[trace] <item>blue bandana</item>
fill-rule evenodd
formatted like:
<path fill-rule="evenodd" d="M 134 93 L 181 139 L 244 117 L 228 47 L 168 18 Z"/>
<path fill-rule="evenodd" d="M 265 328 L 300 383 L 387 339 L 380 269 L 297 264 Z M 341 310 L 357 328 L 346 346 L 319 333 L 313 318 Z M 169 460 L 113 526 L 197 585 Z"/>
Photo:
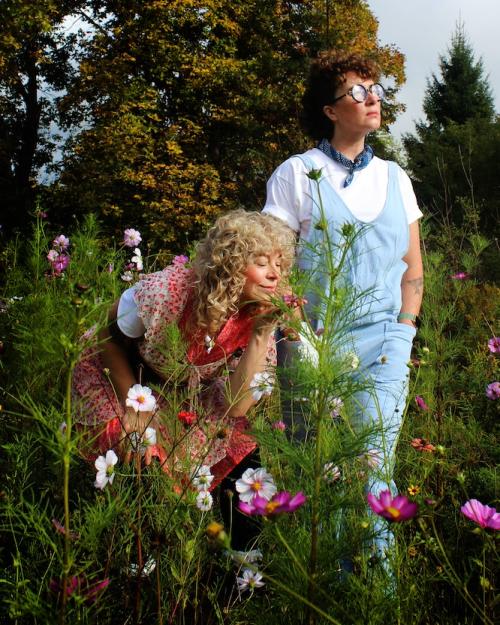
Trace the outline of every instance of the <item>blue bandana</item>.
<path fill-rule="evenodd" d="M 334 149 L 330 143 L 326 138 L 323 138 L 316 147 L 319 149 L 335 161 L 339 163 L 348 170 L 348 174 L 344 182 L 343 186 L 346 187 L 350 185 L 354 177 L 354 173 L 366 167 L 370 162 L 374 155 L 373 150 L 370 145 L 366 145 L 361 153 L 357 155 L 353 162 L 350 160 L 341 153 Z"/>

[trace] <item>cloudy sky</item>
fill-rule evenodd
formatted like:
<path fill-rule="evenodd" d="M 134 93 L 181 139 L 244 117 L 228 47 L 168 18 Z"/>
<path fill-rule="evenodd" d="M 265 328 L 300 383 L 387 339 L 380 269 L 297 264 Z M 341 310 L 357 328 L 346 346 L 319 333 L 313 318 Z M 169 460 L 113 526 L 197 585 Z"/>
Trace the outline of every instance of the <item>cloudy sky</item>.
<path fill-rule="evenodd" d="M 414 121 L 424 118 L 421 107 L 426 85 L 426 80 L 433 72 L 438 73 L 439 55 L 446 53 L 457 22 L 460 18 L 464 23 L 466 33 L 475 53 L 476 59 L 482 57 L 486 75 L 488 75 L 495 99 L 496 110 L 500 113 L 500 54 L 499 50 L 500 0 L 367 0 L 371 10 L 379 22 L 379 39 L 382 44 L 394 44 L 406 55 L 406 67 L 407 81 L 399 94 L 399 100 L 405 104 L 407 109 L 390 129 L 397 138 L 401 133 L 414 131 Z"/>

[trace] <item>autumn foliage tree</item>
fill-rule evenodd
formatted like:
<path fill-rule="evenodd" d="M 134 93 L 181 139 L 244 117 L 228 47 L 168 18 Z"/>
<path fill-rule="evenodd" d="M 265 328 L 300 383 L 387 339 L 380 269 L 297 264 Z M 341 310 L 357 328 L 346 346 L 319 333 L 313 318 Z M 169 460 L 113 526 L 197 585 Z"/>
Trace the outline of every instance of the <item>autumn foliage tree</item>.
<path fill-rule="evenodd" d="M 212 0 L 70 1 L 40 0 L 34 3 L 9 2 L 17 20 L 7 25 L 14 33 L 25 22 L 44 34 L 36 57 L 44 71 L 50 65 L 46 59 L 59 59 L 50 76 L 40 72 L 31 83 L 38 95 L 50 83 L 52 96 L 43 100 L 43 108 L 51 114 L 40 116 L 37 131 L 32 135 L 38 160 L 32 158 L 22 187 L 31 189 L 24 212 L 38 189 L 36 178 L 41 166 L 51 166 L 54 178 L 43 201 L 50 202 L 52 219 L 65 223 L 72 216 L 94 211 L 108 228 L 117 231 L 128 225 L 141 226 L 149 243 L 172 251 L 184 249 L 187 241 L 198 236 L 217 213 L 239 206 L 257 209 L 263 204 L 266 180 L 278 162 L 307 146 L 297 122 L 308 60 L 325 47 L 343 48 L 375 57 L 396 88 L 404 79 L 402 55 L 394 47 L 378 45 L 378 25 L 365 0 Z M 11 120 L 23 112 L 22 96 L 8 92 L 4 104 L 12 108 Z M 56 169 L 51 162 L 55 146 L 53 132 L 60 127 L 65 141 Z M 395 105 L 387 107 L 386 120 L 391 121 L 398 110 Z M 23 30 L 15 40 L 38 41 L 36 33 L 27 38 Z M 13 170 L 13 156 L 2 171 Z M 9 61 L 13 67 L 17 62 L 11 49 Z M 19 130 L 11 130 L 11 136 L 20 136 Z"/>
<path fill-rule="evenodd" d="M 323 2 L 253 0 L 228 2 L 213 0 L 206 2 L 103 2 L 93 8 L 92 21 L 98 24 L 90 38 L 82 42 L 78 76 L 60 104 L 68 126 L 87 126 L 67 147 L 59 187 L 59 202 L 75 211 L 97 211 L 104 220 L 117 226 L 142 224 L 150 241 L 175 250 L 184 247 L 187 239 L 198 236 L 218 212 L 239 206 L 258 209 L 263 203 L 266 179 L 279 162 L 306 145 L 297 123 L 303 84 L 309 58 L 326 45 L 347 47 L 375 56 L 399 84 L 403 78 L 403 58 L 395 49 L 378 47 L 377 24 L 365 2 L 335 2 L 327 16 Z"/>

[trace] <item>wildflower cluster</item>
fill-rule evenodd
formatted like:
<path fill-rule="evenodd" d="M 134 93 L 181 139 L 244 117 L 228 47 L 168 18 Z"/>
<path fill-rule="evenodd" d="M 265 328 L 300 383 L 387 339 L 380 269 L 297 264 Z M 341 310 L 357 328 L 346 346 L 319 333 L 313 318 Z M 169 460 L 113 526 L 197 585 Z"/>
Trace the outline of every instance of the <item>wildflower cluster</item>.
<path fill-rule="evenodd" d="M 61 234 L 54 239 L 52 243 L 52 249 L 48 252 L 47 257 L 52 270 L 52 275 L 59 276 L 63 273 L 68 266 L 70 261 L 70 257 L 67 251 L 71 242 L 65 235 Z"/>
<path fill-rule="evenodd" d="M 201 465 L 194 470 L 191 476 L 192 484 L 198 492 L 196 499 L 196 507 L 203 512 L 209 511 L 213 505 L 213 497 L 209 491 L 214 477 L 211 473 L 209 466 Z"/>
<path fill-rule="evenodd" d="M 132 228 L 124 230 L 123 246 L 130 248 L 133 248 L 133 255 L 128 263 L 125 267 L 125 272 L 121 275 L 121 279 L 126 282 L 131 282 L 134 278 L 134 272 L 140 272 L 144 269 L 143 260 L 140 248 L 138 246 L 142 239 L 140 232 Z"/>

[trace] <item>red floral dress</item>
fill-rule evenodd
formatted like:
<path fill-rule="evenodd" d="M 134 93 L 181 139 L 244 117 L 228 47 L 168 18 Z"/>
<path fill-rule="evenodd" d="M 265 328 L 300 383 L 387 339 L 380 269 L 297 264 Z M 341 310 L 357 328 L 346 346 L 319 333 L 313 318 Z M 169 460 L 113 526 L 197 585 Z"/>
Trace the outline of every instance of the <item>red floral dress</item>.
<path fill-rule="evenodd" d="M 196 425 L 186 429 L 177 418 L 177 411 L 169 408 L 169 390 L 166 385 L 159 396 L 155 393 L 158 403 L 158 414 L 167 454 L 174 470 L 183 473 L 202 464 L 210 466 L 215 478 L 212 484 L 213 488 L 256 447 L 255 440 L 245 432 L 249 427 L 247 416 L 231 417 L 226 416 L 225 391 L 229 374 L 236 366 L 250 339 L 253 323 L 252 317 L 238 312 L 228 320 L 210 346 L 206 345 L 203 334 L 190 335 L 187 328 L 191 307 L 190 296 L 193 273 L 188 267 L 174 264 L 159 272 L 143 276 L 136 288 L 135 300 L 146 331 L 137 348 L 142 360 L 161 380 L 165 379 L 165 372 L 170 356 L 165 340 L 169 324 L 176 323 L 187 345 L 187 354 L 175 357 L 187 363 L 187 372 L 182 384 L 189 400 L 183 408 L 196 411 L 199 417 Z M 73 395 L 77 408 L 76 421 L 97 433 L 96 446 L 100 453 L 117 446 L 122 435 L 121 422 L 124 412 L 117 399 L 109 378 L 104 371 L 99 352 L 95 344 L 86 349 L 75 369 L 73 380 Z M 266 361 L 270 369 L 276 365 L 276 349 L 274 337 L 270 336 Z M 83 337 L 91 341 L 96 329 L 91 329 Z"/>

